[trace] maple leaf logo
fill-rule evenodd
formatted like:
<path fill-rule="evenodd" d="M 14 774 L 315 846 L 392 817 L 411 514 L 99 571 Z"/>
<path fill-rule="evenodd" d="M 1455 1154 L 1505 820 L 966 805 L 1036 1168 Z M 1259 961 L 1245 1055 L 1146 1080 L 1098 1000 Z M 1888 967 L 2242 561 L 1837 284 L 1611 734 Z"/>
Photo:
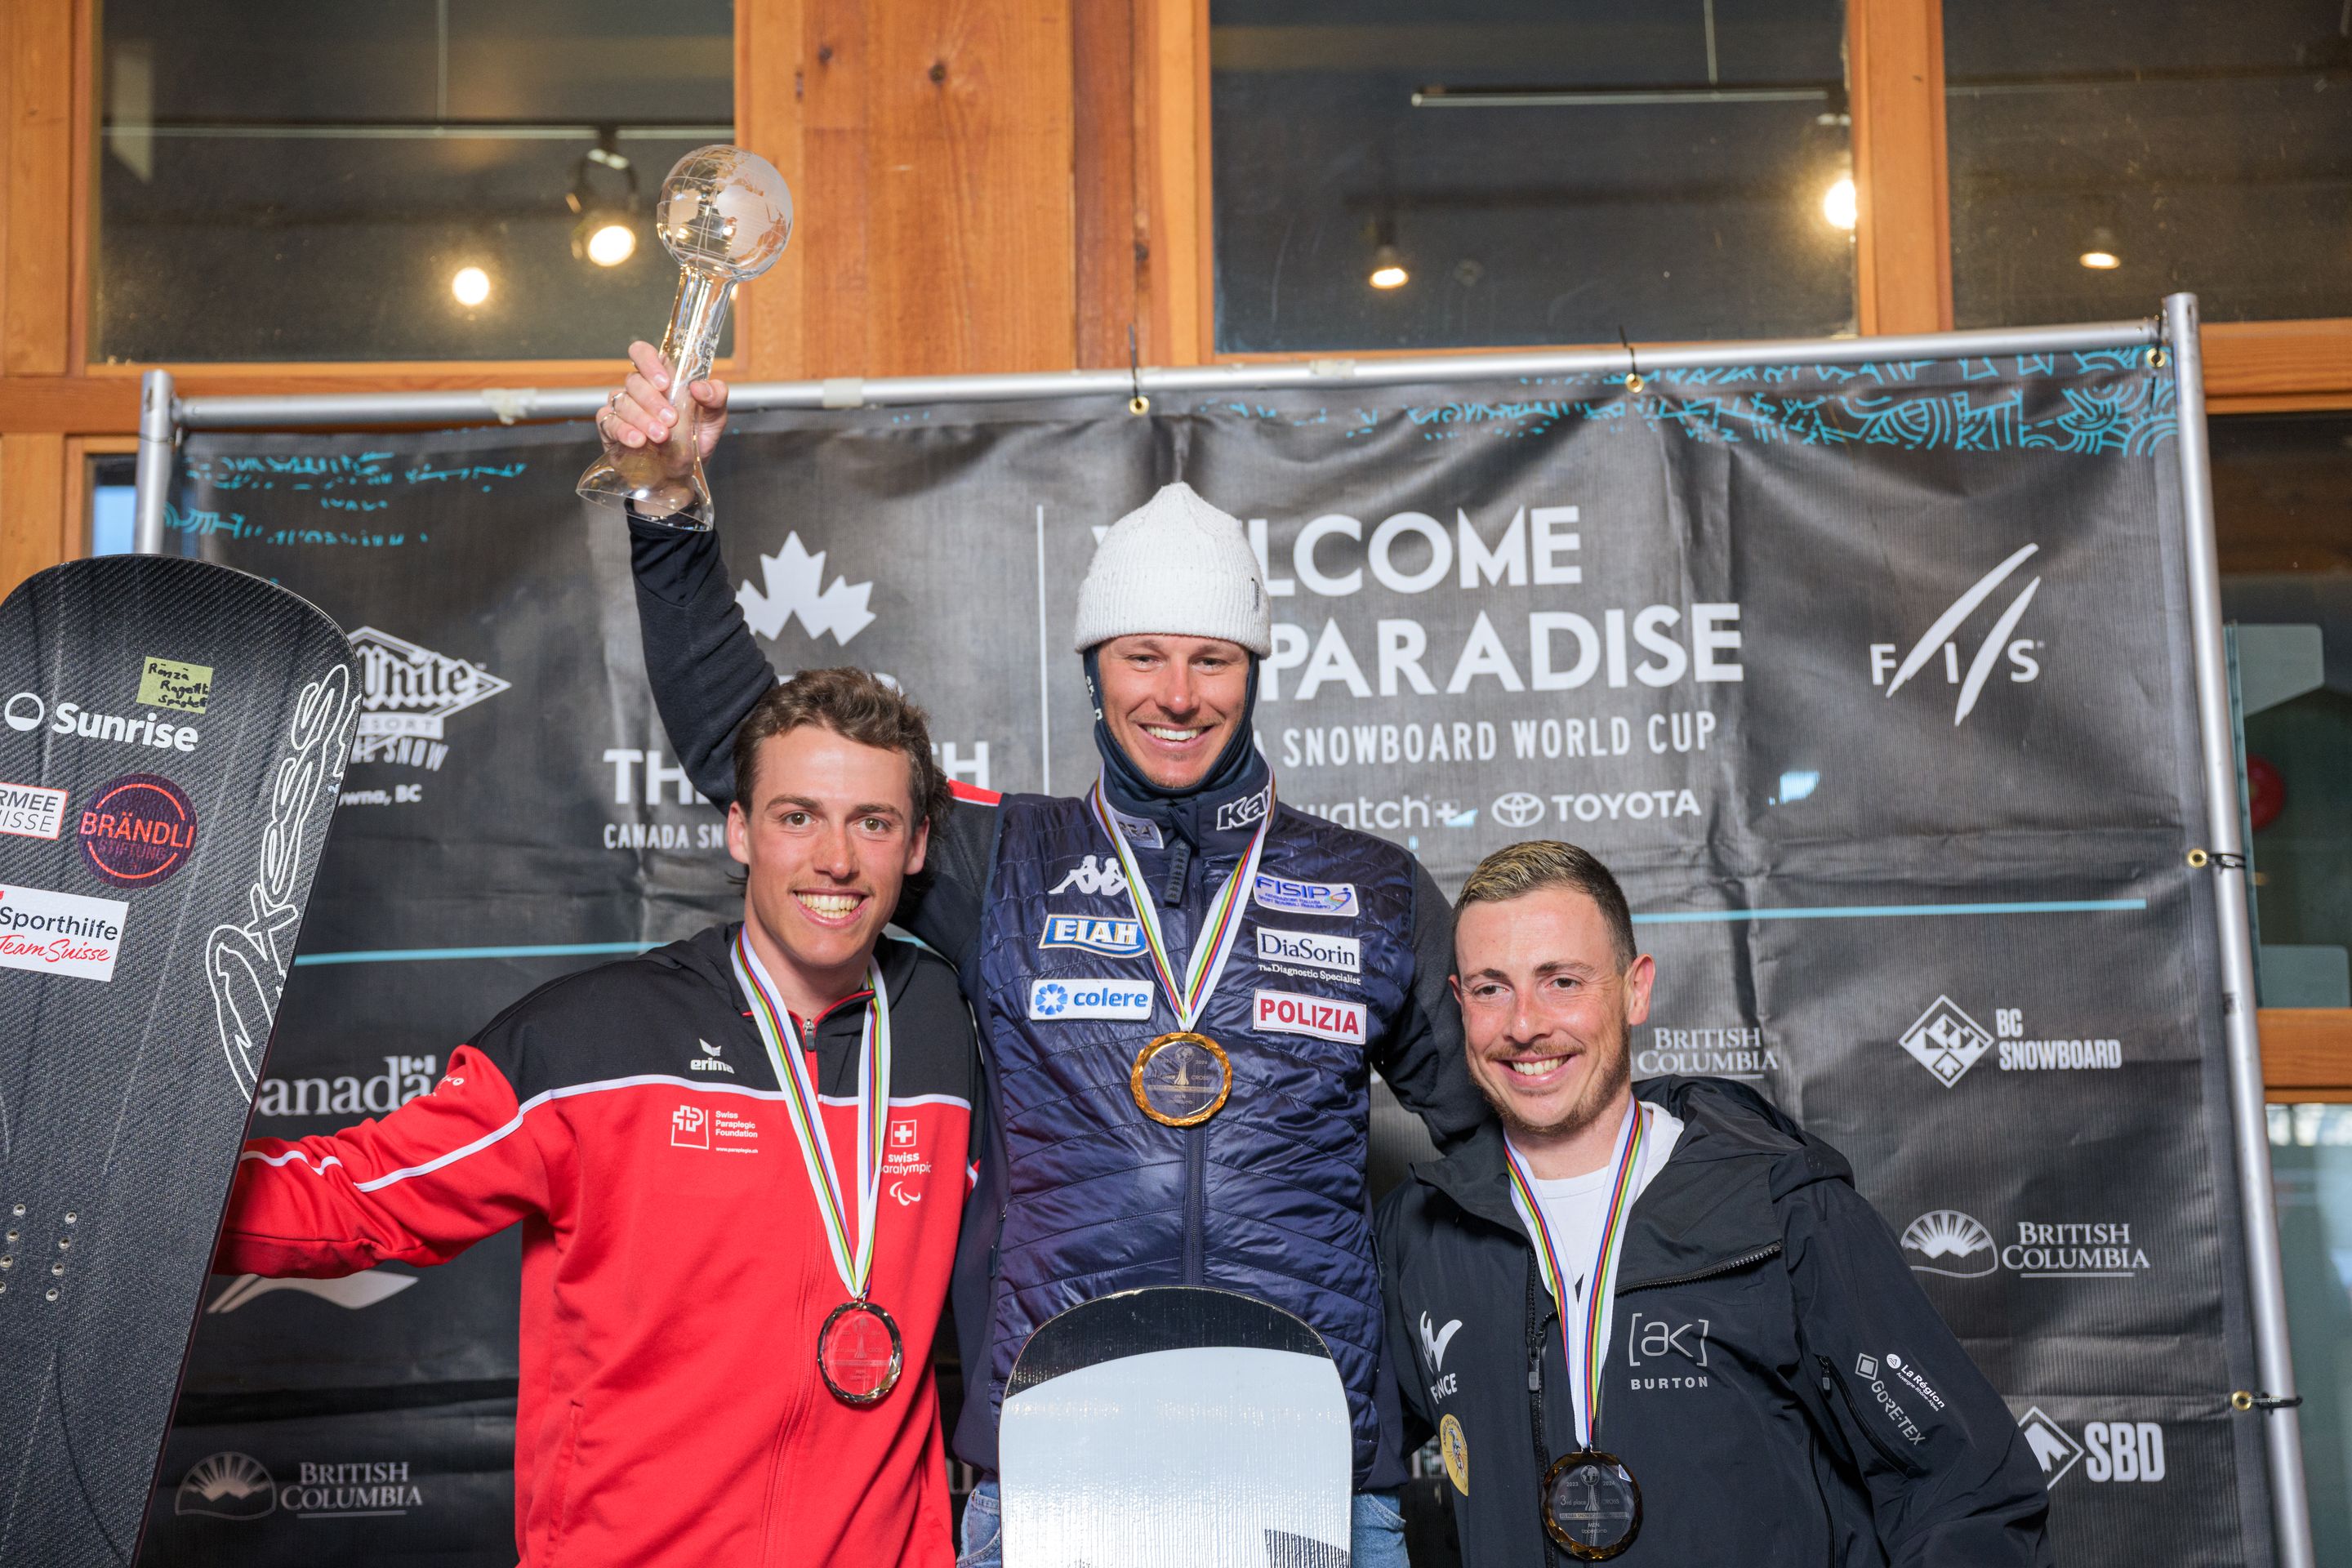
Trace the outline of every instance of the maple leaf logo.
<path fill-rule="evenodd" d="M 751 629 L 763 638 L 774 641 L 795 616 L 810 637 L 818 638 L 830 632 L 838 645 L 845 645 L 876 619 L 867 608 L 871 583 L 850 584 L 839 575 L 821 589 L 826 552 L 808 552 L 794 531 L 789 534 L 780 552 L 761 556 L 765 582 L 758 587 L 746 579 L 736 598 Z"/>

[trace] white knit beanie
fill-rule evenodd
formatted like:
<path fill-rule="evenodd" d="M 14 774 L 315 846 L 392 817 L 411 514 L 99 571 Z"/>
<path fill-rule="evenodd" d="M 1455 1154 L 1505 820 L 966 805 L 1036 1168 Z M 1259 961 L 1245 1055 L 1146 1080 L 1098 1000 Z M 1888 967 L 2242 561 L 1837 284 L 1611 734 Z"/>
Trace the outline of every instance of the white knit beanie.
<path fill-rule="evenodd" d="M 1241 523 L 1180 481 L 1168 485 L 1108 530 L 1079 591 L 1075 647 L 1081 652 L 1118 636 L 1156 633 L 1227 639 L 1263 658 L 1271 652 L 1271 616 L 1258 563 Z"/>

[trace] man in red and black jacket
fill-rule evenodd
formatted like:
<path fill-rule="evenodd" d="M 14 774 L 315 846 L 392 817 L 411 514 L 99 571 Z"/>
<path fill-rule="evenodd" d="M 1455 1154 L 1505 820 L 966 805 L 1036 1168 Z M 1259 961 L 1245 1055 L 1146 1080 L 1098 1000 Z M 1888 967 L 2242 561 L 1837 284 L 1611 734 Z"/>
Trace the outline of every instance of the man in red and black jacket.
<path fill-rule="evenodd" d="M 438 1086 L 382 1120 L 302 1141 L 255 1140 L 244 1152 L 216 1265 L 224 1271 L 331 1278 L 391 1260 L 434 1265 L 512 1224 L 525 1226 L 516 1474 L 517 1551 L 521 1563 L 948 1565 L 955 1557 L 932 1354 L 973 1163 L 977 1047 L 953 971 L 929 952 L 880 934 L 949 798 L 919 710 L 865 672 L 839 668 L 800 674 L 765 697 L 736 743 L 740 797 L 728 816 L 730 851 L 748 868 L 743 922 L 543 985 L 455 1051 Z M 862 1300 L 850 1314 L 884 1363 L 853 1353 L 819 1372 L 819 1340 L 856 1292 L 864 1226 L 874 1236 Z M 793 1117 L 813 1100 L 836 1179 Z M 893 1327 L 903 1372 L 887 1380 Z"/>

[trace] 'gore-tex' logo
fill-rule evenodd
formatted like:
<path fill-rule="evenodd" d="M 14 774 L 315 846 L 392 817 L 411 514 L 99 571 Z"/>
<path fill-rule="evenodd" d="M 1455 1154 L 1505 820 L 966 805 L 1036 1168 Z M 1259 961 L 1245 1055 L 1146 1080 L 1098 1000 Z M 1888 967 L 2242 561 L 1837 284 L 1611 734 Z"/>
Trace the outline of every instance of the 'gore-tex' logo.
<path fill-rule="evenodd" d="M 2021 547 L 1979 579 L 1940 615 L 1897 665 L 1894 658 L 1898 644 L 1870 644 L 1872 682 L 1891 697 L 1940 653 L 1947 682 L 1959 688 L 1953 724 L 1959 725 L 1975 707 L 1984 686 L 2005 653 L 2011 683 L 2033 682 L 2041 672 L 2036 641 L 2011 637 L 2042 583 L 2035 576 L 2000 613 L 1962 674 L 1956 638 L 1962 624 L 2039 549 L 2038 543 Z"/>

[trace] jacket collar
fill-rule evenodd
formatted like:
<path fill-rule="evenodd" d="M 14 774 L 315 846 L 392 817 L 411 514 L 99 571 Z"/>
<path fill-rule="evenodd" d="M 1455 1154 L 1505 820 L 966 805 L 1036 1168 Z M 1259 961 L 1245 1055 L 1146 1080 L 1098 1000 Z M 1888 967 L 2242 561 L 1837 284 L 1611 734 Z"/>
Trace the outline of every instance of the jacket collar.
<path fill-rule="evenodd" d="M 1663 1106 L 1685 1124 L 1669 1161 L 1633 1206 L 1619 1268 L 1620 1289 L 1630 1289 L 1711 1271 L 1780 1244 L 1782 1231 L 1773 1204 L 1788 1193 L 1817 1180 L 1852 1181 L 1851 1167 L 1833 1149 L 1810 1137 L 1755 1091 L 1731 1080 L 1664 1077 L 1634 1083 L 1635 1098 Z M 1525 1228 L 1510 1198 L 1503 1131 L 1499 1121 L 1490 1116 L 1453 1155 L 1412 1167 L 1412 1177 L 1441 1193 L 1466 1213 L 1496 1225 L 1527 1246 Z"/>
<path fill-rule="evenodd" d="M 733 973 L 731 950 L 740 921 L 731 921 L 709 927 L 686 940 L 648 952 L 646 957 L 695 973 L 728 996 L 733 1009 L 740 1012 L 749 1007 L 749 998 L 742 994 Z M 885 937 L 877 943 L 877 953 L 886 987 L 896 998 L 911 979 L 919 958 L 917 944 Z"/>

